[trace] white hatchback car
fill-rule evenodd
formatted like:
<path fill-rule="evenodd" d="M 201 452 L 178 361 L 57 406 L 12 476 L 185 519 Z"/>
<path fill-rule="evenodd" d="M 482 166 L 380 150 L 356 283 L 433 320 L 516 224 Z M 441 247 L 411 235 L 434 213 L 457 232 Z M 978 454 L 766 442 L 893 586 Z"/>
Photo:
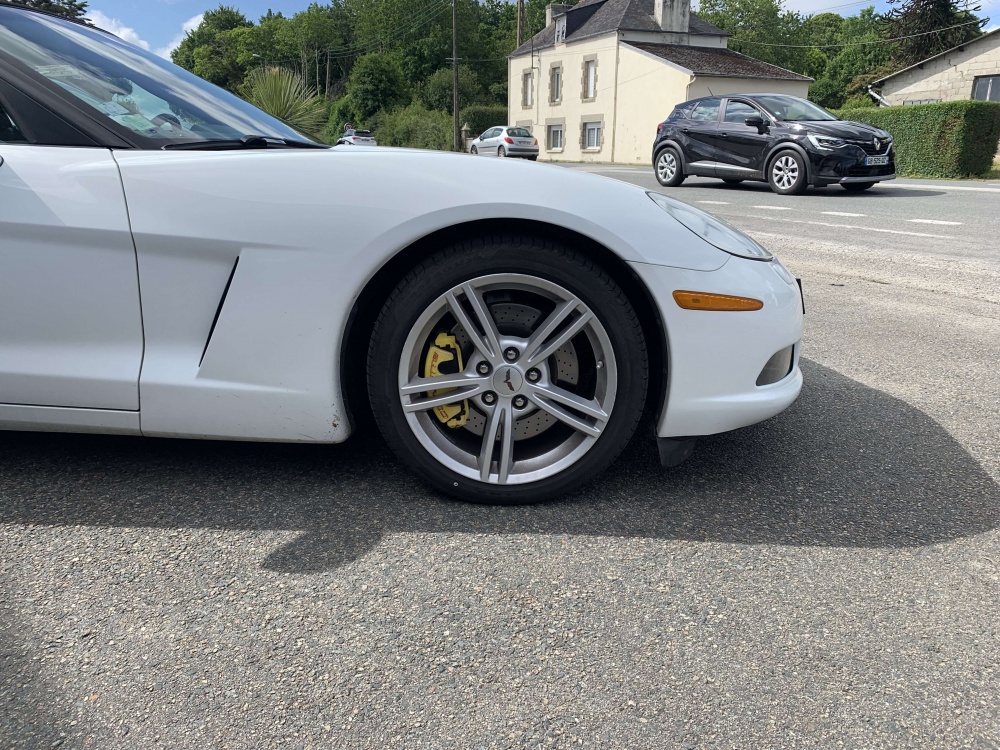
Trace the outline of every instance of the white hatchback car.
<path fill-rule="evenodd" d="M 482 155 L 525 158 L 533 161 L 537 159 L 539 152 L 537 139 L 524 127 L 496 126 L 485 131 L 473 141 L 470 147 L 470 153 L 474 155 Z"/>
<path fill-rule="evenodd" d="M 352 145 L 377 146 L 377 142 L 372 132 L 367 130 L 352 129 L 348 129 L 338 138 L 337 145 Z"/>
<path fill-rule="evenodd" d="M 346 440 L 360 423 L 374 422 L 402 461 L 440 491 L 474 502 L 524 503 L 563 495 L 602 472 L 629 443 L 644 411 L 653 412 L 663 463 L 675 464 L 689 454 L 695 437 L 741 428 L 780 413 L 799 395 L 802 304 L 797 282 L 765 248 L 709 215 L 656 192 L 571 170 L 417 150 L 326 147 L 175 65 L 92 27 L 0 1 L 0 428 L 214 439 L 334 443 Z"/>

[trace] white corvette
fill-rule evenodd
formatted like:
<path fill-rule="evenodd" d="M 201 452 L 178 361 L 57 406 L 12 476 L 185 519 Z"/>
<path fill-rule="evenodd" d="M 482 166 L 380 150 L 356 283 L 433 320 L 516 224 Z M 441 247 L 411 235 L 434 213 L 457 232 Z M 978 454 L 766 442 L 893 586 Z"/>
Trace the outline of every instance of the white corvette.
<path fill-rule="evenodd" d="M 732 228 L 680 202 L 618 182 L 537 164 L 384 148 L 326 149 L 231 95 L 110 34 L 0 2 L 0 428 L 262 441 L 340 442 L 373 420 L 401 459 L 439 490 L 473 501 L 519 503 L 559 496 L 603 471 L 627 445 L 644 410 L 652 411 L 664 464 L 676 463 L 689 453 L 694 438 L 746 426 L 782 412 L 799 394 L 802 301 L 795 279 L 764 249 Z"/>

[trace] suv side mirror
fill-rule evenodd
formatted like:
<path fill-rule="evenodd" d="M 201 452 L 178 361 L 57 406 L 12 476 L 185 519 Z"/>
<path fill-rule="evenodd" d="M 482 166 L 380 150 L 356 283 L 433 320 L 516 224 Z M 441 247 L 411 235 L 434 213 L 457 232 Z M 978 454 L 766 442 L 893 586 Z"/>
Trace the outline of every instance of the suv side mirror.
<path fill-rule="evenodd" d="M 745 124 L 748 126 L 755 127 L 759 130 L 757 131 L 762 133 L 769 123 L 768 123 L 762 118 L 758 116 L 753 116 L 745 119 Z"/>

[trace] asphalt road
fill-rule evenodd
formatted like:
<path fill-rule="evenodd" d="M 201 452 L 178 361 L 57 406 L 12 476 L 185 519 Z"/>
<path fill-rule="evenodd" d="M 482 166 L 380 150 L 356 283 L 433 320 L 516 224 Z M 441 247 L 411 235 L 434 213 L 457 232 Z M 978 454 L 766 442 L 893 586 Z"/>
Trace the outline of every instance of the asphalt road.
<path fill-rule="evenodd" d="M 652 440 L 636 440 L 614 470 L 570 501 L 530 508 L 477 507 L 440 500 L 407 474 L 377 442 L 307 447 L 0 433 L 0 746 L 23 748 L 457 748 L 552 747 L 630 748 L 1000 748 L 1000 374 L 1000 201 L 982 183 L 898 185 L 855 197 L 835 187 L 799 198 L 781 198 L 756 187 L 730 189 L 693 181 L 668 192 L 721 214 L 770 246 L 805 283 L 807 307 L 803 397 L 785 413 L 759 426 L 703 440 L 691 460 L 668 473 L 659 469 Z M 649 171 L 592 168 L 653 187 Z M 913 219 L 962 222 L 918 225 Z"/>

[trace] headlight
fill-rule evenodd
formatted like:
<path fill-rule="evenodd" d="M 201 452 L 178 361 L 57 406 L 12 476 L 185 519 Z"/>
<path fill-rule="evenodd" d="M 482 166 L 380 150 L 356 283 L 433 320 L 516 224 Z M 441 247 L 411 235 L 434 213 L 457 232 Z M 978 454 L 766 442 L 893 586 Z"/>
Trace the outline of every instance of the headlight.
<path fill-rule="evenodd" d="M 819 136 L 810 134 L 806 136 L 814 147 L 821 150 L 831 150 L 843 147 L 847 145 L 843 139 L 831 137 Z"/>
<path fill-rule="evenodd" d="M 735 256 L 757 260 L 768 261 L 772 260 L 772 254 L 735 228 L 721 220 L 681 202 L 655 192 L 647 192 L 650 198 L 681 224 L 704 240 L 721 250 Z"/>

